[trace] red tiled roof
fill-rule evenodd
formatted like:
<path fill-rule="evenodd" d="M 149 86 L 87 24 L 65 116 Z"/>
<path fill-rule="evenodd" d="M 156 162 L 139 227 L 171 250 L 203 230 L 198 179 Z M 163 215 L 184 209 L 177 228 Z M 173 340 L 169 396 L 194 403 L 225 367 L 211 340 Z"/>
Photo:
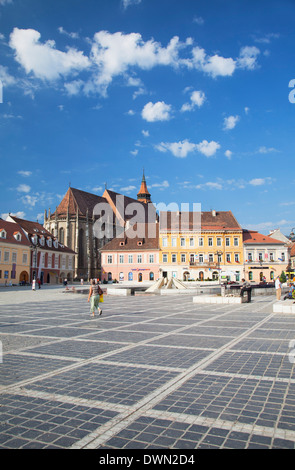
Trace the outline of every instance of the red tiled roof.
<path fill-rule="evenodd" d="M 290 255 L 291 257 L 295 256 L 295 243 L 293 243 L 293 245 L 291 247 Z"/>
<path fill-rule="evenodd" d="M 248 230 L 243 230 L 243 242 L 246 244 L 270 244 L 274 245 L 275 244 L 280 245 L 284 245 L 284 242 L 265 235 L 258 233 L 260 232 Z"/>
<path fill-rule="evenodd" d="M 159 249 L 159 223 L 153 224 L 136 224 L 124 232 L 124 236 L 119 237 L 115 238 L 105 245 L 100 250 L 101 252 L 106 251 L 130 251 L 151 250 L 155 250 Z M 136 232 L 141 236 L 137 236 L 133 238 L 134 232 Z M 138 245 L 138 242 L 142 242 L 142 245 Z"/>
<path fill-rule="evenodd" d="M 178 229 L 182 231 L 189 230 L 202 230 L 212 231 L 217 230 L 221 231 L 228 230 L 233 230 L 242 231 L 241 227 L 235 218 L 231 211 L 211 211 L 198 213 L 196 212 L 164 212 L 160 212 L 160 231 L 171 230 Z M 198 227 L 198 222 L 200 222 L 200 227 Z M 167 218 L 167 224 L 166 221 L 166 216 Z"/>
<path fill-rule="evenodd" d="M 21 245 L 30 246 L 30 243 L 27 238 L 20 225 L 17 224 L 12 222 L 1 220 L 0 221 L 0 232 L 4 229 L 6 233 L 6 238 L 1 238 L 0 236 L 0 242 L 9 243 L 17 245 Z M 21 241 L 17 241 L 14 235 L 18 233 L 22 234 L 21 235 Z"/>
<path fill-rule="evenodd" d="M 79 216 L 86 216 L 88 208 L 88 213 L 89 217 L 93 217 L 93 210 L 96 204 L 103 202 L 105 203 L 107 202 L 103 197 L 70 187 L 62 200 L 58 206 L 56 210 L 58 216 L 66 216 L 68 211 L 70 216 L 76 215 L 78 209 Z M 50 216 L 52 220 L 55 216 L 55 212 Z"/>

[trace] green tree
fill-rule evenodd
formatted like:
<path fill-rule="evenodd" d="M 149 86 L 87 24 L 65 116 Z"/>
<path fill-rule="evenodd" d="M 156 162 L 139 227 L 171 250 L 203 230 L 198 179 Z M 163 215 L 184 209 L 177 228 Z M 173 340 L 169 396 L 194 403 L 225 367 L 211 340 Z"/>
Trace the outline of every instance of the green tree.
<path fill-rule="evenodd" d="M 280 281 L 281 283 L 285 283 L 286 281 L 286 276 L 284 271 L 283 270 L 280 276 Z"/>

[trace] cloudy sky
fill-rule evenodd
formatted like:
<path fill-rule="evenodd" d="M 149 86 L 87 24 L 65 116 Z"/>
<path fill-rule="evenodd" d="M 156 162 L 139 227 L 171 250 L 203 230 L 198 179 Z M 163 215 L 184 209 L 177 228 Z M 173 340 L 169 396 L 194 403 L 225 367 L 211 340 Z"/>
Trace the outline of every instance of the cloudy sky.
<path fill-rule="evenodd" d="M 32 220 L 43 221 L 44 208 L 54 210 L 70 186 L 101 195 L 106 187 L 135 198 L 140 186 L 143 167 L 154 204 L 183 204 L 201 203 L 203 210 L 231 210 L 243 228 L 255 229 L 265 233 L 279 227 L 287 235 L 295 225 L 294 171 L 295 127 L 295 37 L 294 30 L 295 2 L 291 0 L 197 0 L 0 0 L 0 135 L 1 193 L 0 216 L 10 212 Z"/>

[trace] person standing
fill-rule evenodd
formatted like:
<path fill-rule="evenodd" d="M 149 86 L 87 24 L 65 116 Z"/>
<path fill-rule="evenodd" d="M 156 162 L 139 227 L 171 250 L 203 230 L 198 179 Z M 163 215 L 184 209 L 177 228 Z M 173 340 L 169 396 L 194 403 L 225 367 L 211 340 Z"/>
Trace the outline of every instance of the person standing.
<path fill-rule="evenodd" d="M 98 284 L 96 284 L 94 278 L 91 282 L 91 283 L 89 291 L 88 302 L 90 302 L 90 311 L 92 315 L 90 316 L 94 317 L 95 316 L 95 312 L 96 308 L 99 312 L 99 315 L 103 314 L 102 313 L 102 309 L 99 307 L 100 297 L 103 293 L 103 292 Z"/>
<path fill-rule="evenodd" d="M 280 278 L 278 275 L 275 282 L 276 296 L 277 300 L 280 300 L 281 298 L 281 285 Z"/>

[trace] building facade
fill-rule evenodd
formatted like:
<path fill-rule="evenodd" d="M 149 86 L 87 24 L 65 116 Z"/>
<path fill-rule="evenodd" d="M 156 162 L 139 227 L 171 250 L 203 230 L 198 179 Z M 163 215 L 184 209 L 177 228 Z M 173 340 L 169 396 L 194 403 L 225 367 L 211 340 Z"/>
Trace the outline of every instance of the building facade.
<path fill-rule="evenodd" d="M 23 284 L 30 282 L 30 274 L 31 254 L 30 243 L 19 225 L 8 221 L 1 220 L 0 221 L 0 285 Z"/>
<path fill-rule="evenodd" d="M 130 226 L 137 222 L 144 222 L 150 220 L 154 222 L 156 217 L 154 206 L 151 202 L 149 193 L 146 186 L 144 175 L 137 199 L 129 198 L 106 188 L 102 196 L 96 195 L 70 187 L 54 213 L 45 211 L 44 218 L 44 227 L 56 237 L 60 243 L 65 244 L 75 252 L 74 269 L 74 278 L 78 279 L 82 278 L 86 280 L 93 278 L 102 278 L 100 249 L 107 243 L 124 232 Z M 138 213 L 134 218 L 134 211 Z"/>
<path fill-rule="evenodd" d="M 37 222 L 29 221 L 9 215 L 7 220 L 21 229 L 22 237 L 27 240 L 29 257 L 29 282 L 40 279 L 41 283 L 54 284 L 61 283 L 65 278 L 69 281 L 73 280 L 75 252 L 63 244 L 59 243 L 58 239 Z"/>
<path fill-rule="evenodd" d="M 226 212 L 210 211 L 211 212 L 190 213 L 174 212 L 160 213 L 160 224 L 159 243 L 161 252 L 160 259 L 160 271 L 165 278 L 177 278 L 181 280 L 225 280 L 240 281 L 243 271 L 243 231 L 233 215 L 230 211 Z"/>
<path fill-rule="evenodd" d="M 136 225 L 130 228 L 124 233 L 124 237 L 115 238 L 104 246 L 101 250 L 102 274 L 102 280 L 110 281 L 114 280 L 124 282 L 137 282 L 154 281 L 159 278 L 159 244 L 158 229 L 159 223 L 153 224 L 143 224 L 141 228 Z"/>
<path fill-rule="evenodd" d="M 289 263 L 289 244 L 282 239 L 278 240 L 272 237 L 261 234 L 256 231 L 243 230 L 244 257 L 244 278 L 248 281 L 260 282 L 264 280 L 271 283 L 278 275 L 287 270 Z"/>

